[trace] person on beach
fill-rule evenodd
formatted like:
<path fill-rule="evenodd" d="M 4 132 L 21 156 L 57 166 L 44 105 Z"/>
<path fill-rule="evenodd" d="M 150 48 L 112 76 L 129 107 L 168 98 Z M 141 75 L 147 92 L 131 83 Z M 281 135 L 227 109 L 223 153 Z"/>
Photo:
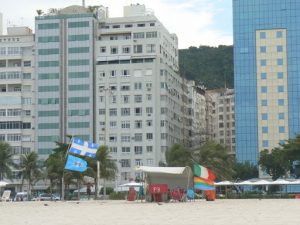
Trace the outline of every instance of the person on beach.
<path fill-rule="evenodd" d="M 87 183 L 87 191 L 88 201 L 90 199 L 91 191 L 91 187 L 92 187 L 91 183 Z"/>

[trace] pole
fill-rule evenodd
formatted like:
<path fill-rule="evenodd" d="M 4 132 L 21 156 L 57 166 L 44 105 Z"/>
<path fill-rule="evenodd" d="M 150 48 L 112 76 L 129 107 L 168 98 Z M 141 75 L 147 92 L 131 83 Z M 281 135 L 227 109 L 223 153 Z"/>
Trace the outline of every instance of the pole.
<path fill-rule="evenodd" d="M 61 200 L 64 200 L 65 196 L 64 189 L 65 184 L 64 186 L 64 173 L 65 169 L 64 169 L 68 154 L 68 153 L 73 141 L 73 135 L 72 137 L 69 144 L 68 148 L 65 155 L 64 162 L 63 172 L 62 177 L 62 181 L 61 179 L 62 183 L 62 187 L 61 187 L 62 189 Z"/>
<path fill-rule="evenodd" d="M 99 191 L 100 187 L 100 162 L 101 161 L 97 160 L 97 182 L 96 186 L 97 184 L 96 193 L 96 199 L 99 199 L 99 195 L 100 189 Z"/>

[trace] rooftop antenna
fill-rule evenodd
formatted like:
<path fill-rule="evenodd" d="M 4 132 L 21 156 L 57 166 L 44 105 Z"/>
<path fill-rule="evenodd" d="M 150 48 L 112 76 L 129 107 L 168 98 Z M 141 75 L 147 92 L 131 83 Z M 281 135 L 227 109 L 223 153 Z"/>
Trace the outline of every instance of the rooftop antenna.
<path fill-rule="evenodd" d="M 82 6 L 85 7 L 85 0 L 82 0 Z"/>

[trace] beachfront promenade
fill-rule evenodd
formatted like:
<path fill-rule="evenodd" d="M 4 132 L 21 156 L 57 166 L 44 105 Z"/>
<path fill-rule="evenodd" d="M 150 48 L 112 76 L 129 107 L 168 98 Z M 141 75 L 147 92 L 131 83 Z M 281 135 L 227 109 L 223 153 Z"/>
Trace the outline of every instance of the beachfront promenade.
<path fill-rule="evenodd" d="M 12 202 L 0 203 L 0 225 L 88 225 L 182 225 L 283 225 L 296 225 L 300 223 L 300 199 L 249 199 L 245 200 L 217 200 L 213 202 L 208 202 L 204 200 L 198 200 L 194 202 L 176 203 L 163 203 L 160 205 L 156 203 L 149 203 L 118 201 L 91 201 L 71 202 Z"/>

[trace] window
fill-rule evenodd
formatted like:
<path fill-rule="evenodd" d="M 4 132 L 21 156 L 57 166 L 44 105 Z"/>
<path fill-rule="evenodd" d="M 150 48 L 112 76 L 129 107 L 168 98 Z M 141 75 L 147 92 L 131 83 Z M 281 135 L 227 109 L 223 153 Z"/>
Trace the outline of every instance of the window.
<path fill-rule="evenodd" d="M 261 106 L 267 106 L 267 100 L 261 100 Z"/>
<path fill-rule="evenodd" d="M 124 54 L 130 53 L 130 46 L 123 46 L 122 49 L 122 53 L 126 53 Z"/>
<path fill-rule="evenodd" d="M 157 36 L 157 32 L 155 31 L 151 32 L 146 32 L 146 38 L 156 38 Z"/>
<path fill-rule="evenodd" d="M 140 82 L 136 83 L 138 82 L 134 83 L 134 89 L 137 90 L 142 90 L 142 83 Z"/>
<path fill-rule="evenodd" d="M 151 133 L 146 133 L 146 139 L 149 140 L 153 140 L 153 134 Z"/>
<path fill-rule="evenodd" d="M 268 133 L 268 127 L 262 127 L 262 133 Z"/>
<path fill-rule="evenodd" d="M 154 160 L 152 159 L 147 159 L 146 162 L 148 166 L 152 166 L 154 164 Z"/>
<path fill-rule="evenodd" d="M 126 154 L 130 153 L 130 147 L 122 147 L 121 150 L 121 152 Z"/>
<path fill-rule="evenodd" d="M 135 128 L 139 129 L 142 128 L 142 120 L 135 120 Z"/>
<path fill-rule="evenodd" d="M 131 140 L 131 139 L 130 135 L 121 135 L 121 142 L 130 142 Z"/>
<path fill-rule="evenodd" d="M 89 40 L 89 35 L 87 34 L 83 34 L 85 35 L 69 35 L 68 37 L 68 41 L 85 41 Z M 58 39 L 58 35 L 57 37 L 57 41 L 56 42 L 60 41 Z"/>
<path fill-rule="evenodd" d="M 130 73 L 128 69 L 123 69 L 125 70 L 121 70 L 121 75 L 124 76 L 130 76 Z"/>
<path fill-rule="evenodd" d="M 136 39 L 140 39 L 145 37 L 144 32 L 139 32 L 137 33 L 133 33 L 133 38 Z"/>
<path fill-rule="evenodd" d="M 146 98 L 148 101 L 152 100 L 152 94 L 148 94 L 147 93 Z"/>
<path fill-rule="evenodd" d="M 109 147 L 110 153 L 117 153 L 117 147 Z"/>
<path fill-rule="evenodd" d="M 261 59 L 260 62 L 261 67 L 262 66 L 266 66 L 267 64 L 267 63 L 266 59 Z"/>
<path fill-rule="evenodd" d="M 266 46 L 261 46 L 260 49 L 261 54 L 262 53 L 266 53 Z"/>
<path fill-rule="evenodd" d="M 280 106 L 284 106 L 284 99 L 278 99 L 278 105 Z"/>
<path fill-rule="evenodd" d="M 115 36 L 110 36 L 110 40 L 118 40 L 118 36 L 114 35 Z"/>
<path fill-rule="evenodd" d="M 111 49 L 111 54 L 118 54 L 118 47 L 116 46 L 111 46 L 110 51 Z"/>
<path fill-rule="evenodd" d="M 103 46 L 101 47 L 100 48 L 100 53 L 105 53 L 106 52 L 106 48 L 107 47 Z"/>
<path fill-rule="evenodd" d="M 142 114 L 142 108 L 141 107 L 137 107 L 136 109 L 135 107 L 135 115 L 137 116 L 141 116 Z"/>
<path fill-rule="evenodd" d="M 130 167 L 130 159 L 123 159 L 119 162 L 121 162 L 121 167 Z"/>
<path fill-rule="evenodd" d="M 121 108 L 121 116 L 130 116 L 130 108 Z"/>
<path fill-rule="evenodd" d="M 153 146 L 146 146 L 146 149 L 147 153 L 152 153 L 153 151 Z"/>
<path fill-rule="evenodd" d="M 145 24 L 137 24 L 137 27 L 145 27 Z"/>
<path fill-rule="evenodd" d="M 130 127 L 130 121 L 122 121 L 121 124 L 121 128 L 124 129 L 129 129 Z"/>
<path fill-rule="evenodd" d="M 135 142 L 142 142 L 142 133 L 135 133 L 134 138 Z"/>
<path fill-rule="evenodd" d="M 116 70 L 111 70 L 110 73 L 110 77 L 116 77 L 117 75 L 117 74 Z"/>
<path fill-rule="evenodd" d="M 281 45 L 277 46 L 277 52 L 283 52 L 283 47 L 284 46 Z"/>
<path fill-rule="evenodd" d="M 285 127 L 283 126 L 279 126 L 279 133 L 285 133 Z"/>
<path fill-rule="evenodd" d="M 135 103 L 141 103 L 142 101 L 142 95 L 135 95 L 134 98 Z"/>
<path fill-rule="evenodd" d="M 141 45 L 134 45 L 134 53 L 142 53 L 143 51 L 143 46 Z"/>
<path fill-rule="evenodd" d="M 117 116 L 117 109 L 116 108 L 112 108 L 110 109 L 109 110 L 109 115 L 112 116 Z"/>
<path fill-rule="evenodd" d="M 266 113 L 262 113 L 261 116 L 262 120 L 268 120 L 268 114 Z"/>
<path fill-rule="evenodd" d="M 279 58 L 281 59 L 277 59 L 277 65 L 283 65 L 283 59 Z"/>
<path fill-rule="evenodd" d="M 260 39 L 266 39 L 266 32 L 260 32 Z"/>
<path fill-rule="evenodd" d="M 267 148 L 269 145 L 268 140 L 263 140 L 263 143 L 262 144 L 264 148 Z"/>
<path fill-rule="evenodd" d="M 284 86 L 280 85 L 281 86 L 278 86 L 277 90 L 278 88 L 278 92 L 284 92 Z"/>
<path fill-rule="evenodd" d="M 151 127 L 153 123 L 152 120 L 147 120 L 146 123 L 148 127 Z"/>
<path fill-rule="evenodd" d="M 283 32 L 281 31 L 277 31 L 276 34 L 277 39 L 278 38 L 282 38 L 283 36 Z"/>
<path fill-rule="evenodd" d="M 149 53 L 155 53 L 156 51 L 155 47 L 156 49 L 155 44 L 147 44 L 146 47 L 146 52 Z"/>
<path fill-rule="evenodd" d="M 117 121 L 110 121 L 110 128 L 116 128 L 117 126 Z"/>
<path fill-rule="evenodd" d="M 277 75 L 278 80 L 279 79 L 283 79 L 283 72 L 278 72 Z"/>
<path fill-rule="evenodd" d="M 68 27 L 71 28 L 87 27 L 89 27 L 89 21 L 80 21 L 78 22 L 68 22 Z"/>
<path fill-rule="evenodd" d="M 142 160 L 143 159 L 135 159 L 135 165 L 138 166 L 142 166 L 143 165 Z"/>
<path fill-rule="evenodd" d="M 123 103 L 129 103 L 130 101 L 130 96 L 128 95 L 122 95 L 121 98 Z"/>
<path fill-rule="evenodd" d="M 129 91 L 130 89 L 130 85 L 121 85 L 121 91 Z"/>
<path fill-rule="evenodd" d="M 151 107 L 146 107 L 146 113 L 148 114 L 152 114 L 153 112 L 153 108 Z"/>
<path fill-rule="evenodd" d="M 283 113 L 278 113 L 278 119 L 280 120 L 284 120 L 285 114 Z"/>
<path fill-rule="evenodd" d="M 59 25 L 58 23 L 44 23 L 42 24 L 38 24 L 38 28 L 39 30 L 46 29 L 56 29 L 60 26 Z"/>
<path fill-rule="evenodd" d="M 262 86 L 261 89 L 262 94 L 263 93 L 267 93 L 267 87 L 266 86 Z"/>
<path fill-rule="evenodd" d="M 143 147 L 141 146 L 134 146 L 134 151 L 136 155 L 142 154 L 143 152 Z"/>
<path fill-rule="evenodd" d="M 110 135 L 109 138 L 109 142 L 117 142 L 117 136 L 115 135 Z"/>

